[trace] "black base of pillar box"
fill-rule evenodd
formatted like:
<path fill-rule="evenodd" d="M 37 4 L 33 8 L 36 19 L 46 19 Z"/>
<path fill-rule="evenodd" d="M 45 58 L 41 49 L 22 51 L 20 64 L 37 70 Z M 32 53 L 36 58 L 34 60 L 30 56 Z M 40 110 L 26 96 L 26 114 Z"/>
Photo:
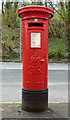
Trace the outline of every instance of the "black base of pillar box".
<path fill-rule="evenodd" d="M 42 90 L 30 90 L 22 89 L 22 109 L 26 111 L 30 111 L 28 112 L 32 111 L 30 112 L 36 112 L 45 111 L 47 109 L 48 105 L 48 89 Z"/>

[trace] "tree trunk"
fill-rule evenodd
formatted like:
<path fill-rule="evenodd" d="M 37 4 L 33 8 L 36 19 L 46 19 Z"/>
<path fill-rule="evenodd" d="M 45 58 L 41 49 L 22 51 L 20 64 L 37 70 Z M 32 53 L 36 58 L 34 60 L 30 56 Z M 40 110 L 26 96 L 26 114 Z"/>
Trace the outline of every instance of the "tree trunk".
<path fill-rule="evenodd" d="M 3 9 L 4 5 L 4 2 L 2 2 L 2 13 L 4 16 L 4 7 Z"/>

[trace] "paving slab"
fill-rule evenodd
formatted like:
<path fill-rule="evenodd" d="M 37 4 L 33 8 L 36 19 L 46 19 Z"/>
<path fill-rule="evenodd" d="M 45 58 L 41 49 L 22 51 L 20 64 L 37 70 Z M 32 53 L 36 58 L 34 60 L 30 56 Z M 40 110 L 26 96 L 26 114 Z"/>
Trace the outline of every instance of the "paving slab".
<path fill-rule="evenodd" d="M 51 102 L 48 106 L 48 109 L 46 111 L 40 112 L 27 112 L 23 110 L 22 109 L 22 104 L 21 103 L 19 104 L 14 104 L 16 103 L 11 104 L 7 103 L 9 104 L 2 104 L 2 108 L 0 110 L 2 110 L 2 118 L 68 118 L 68 112 L 69 114 L 68 108 L 68 104 L 65 104 L 61 103 L 63 104 L 56 103 L 52 104 Z"/>

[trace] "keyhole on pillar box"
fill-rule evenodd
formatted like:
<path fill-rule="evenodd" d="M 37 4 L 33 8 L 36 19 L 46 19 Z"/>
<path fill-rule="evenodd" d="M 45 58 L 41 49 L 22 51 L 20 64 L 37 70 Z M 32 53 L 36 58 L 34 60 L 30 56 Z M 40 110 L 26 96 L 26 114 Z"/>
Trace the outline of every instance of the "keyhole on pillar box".
<path fill-rule="evenodd" d="M 45 56 L 44 57 L 45 59 Z"/>

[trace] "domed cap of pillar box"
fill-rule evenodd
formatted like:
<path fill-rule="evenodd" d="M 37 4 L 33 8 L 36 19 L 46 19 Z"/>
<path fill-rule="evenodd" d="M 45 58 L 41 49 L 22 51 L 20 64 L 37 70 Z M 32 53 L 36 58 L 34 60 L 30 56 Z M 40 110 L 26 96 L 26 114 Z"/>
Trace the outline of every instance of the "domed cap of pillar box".
<path fill-rule="evenodd" d="M 21 19 L 22 17 L 22 21 L 23 19 L 32 18 L 37 18 L 50 19 L 53 17 L 54 13 L 55 12 L 51 9 L 46 7 L 38 6 L 26 6 L 28 7 L 23 7 L 19 9 L 18 10 L 18 15 Z"/>

